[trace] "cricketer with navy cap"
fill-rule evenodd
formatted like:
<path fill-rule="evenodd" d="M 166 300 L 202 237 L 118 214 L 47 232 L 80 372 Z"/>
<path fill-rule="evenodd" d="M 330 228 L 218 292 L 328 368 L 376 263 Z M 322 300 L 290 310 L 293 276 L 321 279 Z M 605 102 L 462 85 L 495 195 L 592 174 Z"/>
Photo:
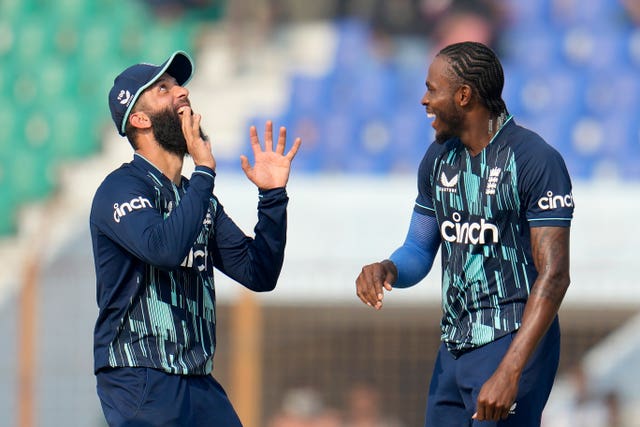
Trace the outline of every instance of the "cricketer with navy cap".
<path fill-rule="evenodd" d="M 260 292 L 274 290 L 282 266 L 285 248 L 288 198 L 286 191 L 292 161 L 300 146 L 300 139 L 285 153 L 286 129 L 281 127 L 274 145 L 271 122 L 267 122 L 262 148 L 255 127 L 250 127 L 250 142 L 254 157 L 252 166 L 246 156 L 241 156 L 241 168 L 258 189 L 258 218 L 253 237 L 247 236 L 228 216 L 214 192 L 216 162 L 209 139 L 204 136 L 200 127 L 201 115 L 193 113 L 186 85 L 194 73 L 193 61 L 185 52 L 177 51 L 160 65 L 138 64 L 129 67 L 116 77 L 108 98 L 112 117 L 119 135 L 126 136 L 134 151 L 133 159 L 109 174 L 96 191 L 90 212 L 90 225 L 97 283 L 97 300 L 99 311 L 94 333 L 94 368 L 97 379 L 97 392 L 109 426 L 241 426 L 241 422 L 221 385 L 211 376 L 216 345 L 216 325 L 214 268 L 251 290 Z M 196 165 L 190 179 L 181 175 L 187 153 Z"/>

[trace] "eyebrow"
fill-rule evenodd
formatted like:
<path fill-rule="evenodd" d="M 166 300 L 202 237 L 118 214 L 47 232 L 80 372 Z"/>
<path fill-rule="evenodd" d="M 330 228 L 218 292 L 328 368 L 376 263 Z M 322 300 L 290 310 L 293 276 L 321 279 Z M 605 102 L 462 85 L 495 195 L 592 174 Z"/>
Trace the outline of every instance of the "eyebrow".
<path fill-rule="evenodd" d="M 172 82 L 177 85 L 178 84 L 176 79 L 173 77 L 169 75 L 164 75 L 157 79 L 152 86 L 155 87 L 162 83 L 171 82 Z"/>

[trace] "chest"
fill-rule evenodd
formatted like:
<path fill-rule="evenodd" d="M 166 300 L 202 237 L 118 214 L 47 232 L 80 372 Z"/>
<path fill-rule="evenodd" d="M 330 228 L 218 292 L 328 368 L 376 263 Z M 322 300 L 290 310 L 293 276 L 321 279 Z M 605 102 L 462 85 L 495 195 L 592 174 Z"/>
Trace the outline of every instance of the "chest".
<path fill-rule="evenodd" d="M 502 217 L 509 217 L 520 210 L 520 198 L 518 192 L 518 179 L 515 159 L 512 151 L 507 147 L 495 147 L 489 146 L 478 155 L 472 156 L 463 148 L 452 150 L 439 157 L 434 166 L 431 180 L 432 196 L 437 215 L 440 219 L 456 217 L 461 220 L 467 218 L 491 220 Z"/>

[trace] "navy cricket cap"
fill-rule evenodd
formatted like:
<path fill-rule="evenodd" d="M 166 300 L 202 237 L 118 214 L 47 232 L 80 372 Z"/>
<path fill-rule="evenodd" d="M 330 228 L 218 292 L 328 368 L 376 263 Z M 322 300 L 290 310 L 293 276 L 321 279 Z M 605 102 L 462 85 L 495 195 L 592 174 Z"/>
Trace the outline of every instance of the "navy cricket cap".
<path fill-rule="evenodd" d="M 109 106 L 112 118 L 120 135 L 125 137 L 125 128 L 130 112 L 141 93 L 147 88 L 156 82 L 165 72 L 174 77 L 179 85 L 183 86 L 191 79 L 194 69 L 194 64 L 190 57 L 183 51 L 176 51 L 164 62 L 160 65 L 156 65 L 144 63 L 134 65 L 126 69 L 114 79 L 114 84 L 109 93 Z"/>

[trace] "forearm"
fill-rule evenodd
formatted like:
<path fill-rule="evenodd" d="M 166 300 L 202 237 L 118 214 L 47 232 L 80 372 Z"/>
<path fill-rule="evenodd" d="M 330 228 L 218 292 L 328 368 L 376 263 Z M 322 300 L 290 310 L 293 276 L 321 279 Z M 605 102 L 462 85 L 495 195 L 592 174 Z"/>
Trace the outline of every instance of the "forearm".
<path fill-rule="evenodd" d="M 275 286 L 283 264 L 286 239 L 287 217 L 286 207 L 289 201 L 284 188 L 261 191 L 258 207 L 258 221 L 254 229 L 255 238 L 247 237 L 221 209 L 216 220 L 216 246 L 214 256 L 214 261 L 217 268 L 230 277 L 253 291 L 271 291 Z"/>
<path fill-rule="evenodd" d="M 254 267 L 254 276 L 251 289 L 258 291 L 268 291 L 274 288 L 279 277 L 284 260 L 284 255 L 286 243 L 287 223 L 287 213 L 288 197 L 285 188 L 277 188 L 260 192 L 260 200 L 258 206 L 258 221 L 254 229 L 255 239 L 250 243 Z"/>
<path fill-rule="evenodd" d="M 415 285 L 427 275 L 431 268 L 440 243 L 440 236 L 435 217 L 419 214 L 414 212 L 412 216 L 408 233 L 404 243 L 400 248 L 396 249 L 389 258 L 395 266 L 397 271 L 397 279 L 393 285 L 394 287 L 403 288 Z"/>
<path fill-rule="evenodd" d="M 569 228 L 551 227 L 543 227 L 532 232 L 532 247 L 535 265 L 539 274 L 533 286 L 523 314 L 521 326 L 501 364 L 501 366 L 518 375 L 522 372 L 527 362 L 558 313 L 562 301 L 570 283 L 569 270 Z"/>
<path fill-rule="evenodd" d="M 537 347 L 539 343 L 550 327 L 557 315 L 559 306 L 559 301 L 532 292 L 532 293 L 525 307 L 521 326 L 514 338 L 498 369 L 503 369 L 516 381 L 518 380 L 527 363 Z"/>

